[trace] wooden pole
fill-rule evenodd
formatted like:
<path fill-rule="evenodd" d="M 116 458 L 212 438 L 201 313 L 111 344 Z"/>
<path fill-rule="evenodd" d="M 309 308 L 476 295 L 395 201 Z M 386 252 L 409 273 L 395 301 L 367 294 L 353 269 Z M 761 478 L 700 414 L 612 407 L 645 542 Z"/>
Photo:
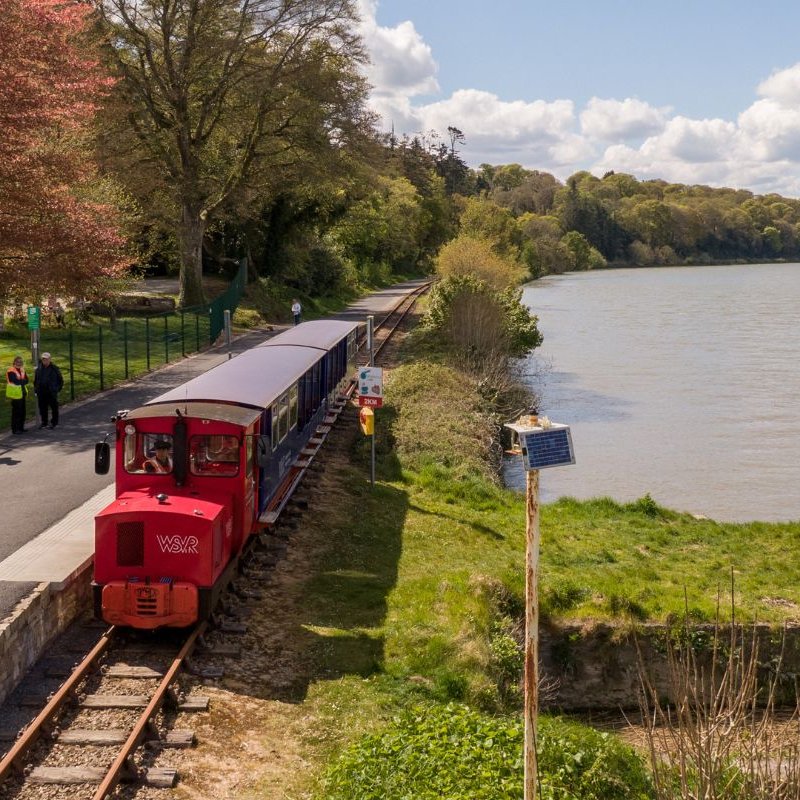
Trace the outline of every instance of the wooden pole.
<path fill-rule="evenodd" d="M 526 611 L 524 679 L 524 800 L 536 800 L 538 793 L 537 733 L 538 697 L 538 566 L 540 543 L 539 518 L 539 470 L 531 470 L 526 473 Z"/>

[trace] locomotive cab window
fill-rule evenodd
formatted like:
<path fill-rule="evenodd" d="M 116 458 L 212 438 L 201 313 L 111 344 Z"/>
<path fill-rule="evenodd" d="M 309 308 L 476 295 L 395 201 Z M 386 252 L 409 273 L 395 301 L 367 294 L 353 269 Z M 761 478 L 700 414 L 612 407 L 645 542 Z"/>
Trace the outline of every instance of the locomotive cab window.
<path fill-rule="evenodd" d="M 199 476 L 215 476 L 228 477 L 237 475 L 239 470 L 240 450 L 240 444 L 237 436 L 212 434 L 191 437 L 190 444 L 190 461 L 192 474 Z"/>
<path fill-rule="evenodd" d="M 171 473 L 173 469 L 173 443 L 171 434 L 153 433 L 143 433 L 134 430 L 126 430 L 123 448 L 123 455 L 125 470 L 132 474 L 164 474 Z"/>

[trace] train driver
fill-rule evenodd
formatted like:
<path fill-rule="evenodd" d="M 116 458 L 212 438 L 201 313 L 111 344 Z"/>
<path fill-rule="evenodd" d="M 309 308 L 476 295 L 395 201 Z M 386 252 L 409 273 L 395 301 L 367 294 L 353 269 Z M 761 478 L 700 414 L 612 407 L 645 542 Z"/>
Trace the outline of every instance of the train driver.
<path fill-rule="evenodd" d="M 154 446 L 155 454 L 144 462 L 145 471 L 149 473 L 171 473 L 173 466 L 173 462 L 170 453 L 170 442 L 163 440 L 157 440 Z"/>

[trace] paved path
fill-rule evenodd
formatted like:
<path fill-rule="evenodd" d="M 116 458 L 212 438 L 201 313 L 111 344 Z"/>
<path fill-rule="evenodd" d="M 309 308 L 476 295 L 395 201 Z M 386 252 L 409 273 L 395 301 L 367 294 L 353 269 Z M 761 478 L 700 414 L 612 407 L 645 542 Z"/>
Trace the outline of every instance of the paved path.
<path fill-rule="evenodd" d="M 54 431 L 32 429 L 23 436 L 0 436 L 0 473 L 3 488 L 0 530 L 0 620 L 36 585 L 37 568 L 30 563 L 47 550 L 49 539 L 45 535 L 16 555 L 17 551 L 41 534 L 69 529 L 71 524 L 67 516 L 113 482 L 113 470 L 106 476 L 95 475 L 93 467 L 94 444 L 115 429 L 109 420 L 117 410 L 134 408 L 226 360 L 228 351 L 222 347 L 203 352 L 149 374 L 137 380 L 78 403 L 62 407 L 59 427 Z M 363 320 L 370 313 L 379 318 L 394 305 L 398 298 L 420 282 L 414 281 L 371 294 L 335 317 Z M 272 334 L 264 330 L 257 330 L 238 337 L 232 344 L 232 353 L 237 354 L 259 343 Z M 62 571 L 68 575 L 77 564 L 66 563 Z M 276 325 L 274 333 L 284 329 Z"/>

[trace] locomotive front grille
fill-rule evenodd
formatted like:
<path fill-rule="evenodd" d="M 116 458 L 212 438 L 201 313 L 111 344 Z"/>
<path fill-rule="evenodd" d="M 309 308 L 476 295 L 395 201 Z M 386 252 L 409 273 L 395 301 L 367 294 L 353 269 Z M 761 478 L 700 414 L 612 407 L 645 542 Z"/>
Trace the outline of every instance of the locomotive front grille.
<path fill-rule="evenodd" d="M 116 549 L 117 565 L 121 567 L 140 567 L 144 565 L 144 523 L 140 521 L 133 522 L 120 522 L 117 526 L 117 545 Z"/>
<path fill-rule="evenodd" d="M 144 596 L 141 594 L 137 594 L 135 601 L 135 613 L 139 616 L 156 616 L 159 612 L 159 603 L 157 598 L 154 593 L 152 596 Z"/>

